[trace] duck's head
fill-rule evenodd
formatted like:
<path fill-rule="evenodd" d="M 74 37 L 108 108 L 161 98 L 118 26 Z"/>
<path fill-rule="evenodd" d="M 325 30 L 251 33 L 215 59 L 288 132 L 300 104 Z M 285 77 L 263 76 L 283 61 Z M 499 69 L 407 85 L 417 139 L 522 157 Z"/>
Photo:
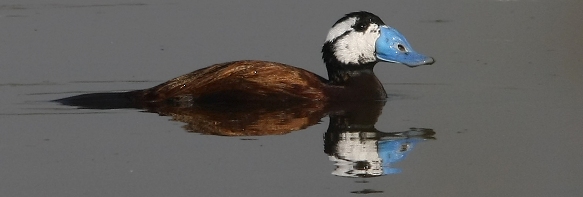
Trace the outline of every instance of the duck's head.
<path fill-rule="evenodd" d="M 434 63 L 434 59 L 430 57 L 420 54 L 413 49 L 404 36 L 395 29 L 386 25 L 379 17 L 369 12 L 362 11 L 347 14 L 336 22 L 330 30 L 327 36 L 322 50 L 324 63 L 329 67 L 345 67 L 357 69 L 363 66 L 372 66 L 380 61 L 399 63 L 412 67 Z"/>

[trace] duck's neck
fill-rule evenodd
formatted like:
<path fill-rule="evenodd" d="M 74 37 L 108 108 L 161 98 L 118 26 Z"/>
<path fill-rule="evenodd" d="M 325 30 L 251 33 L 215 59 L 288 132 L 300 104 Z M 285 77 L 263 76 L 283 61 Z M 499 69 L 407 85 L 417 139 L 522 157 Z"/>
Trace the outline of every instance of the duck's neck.
<path fill-rule="evenodd" d="M 383 100 L 387 98 L 387 95 L 380 81 L 373 72 L 373 68 L 376 63 L 375 62 L 364 65 L 354 66 L 344 66 L 327 64 L 328 76 L 330 85 L 339 86 L 344 90 L 334 93 L 339 97 L 346 99 L 346 97 L 353 97 L 354 100 Z"/>

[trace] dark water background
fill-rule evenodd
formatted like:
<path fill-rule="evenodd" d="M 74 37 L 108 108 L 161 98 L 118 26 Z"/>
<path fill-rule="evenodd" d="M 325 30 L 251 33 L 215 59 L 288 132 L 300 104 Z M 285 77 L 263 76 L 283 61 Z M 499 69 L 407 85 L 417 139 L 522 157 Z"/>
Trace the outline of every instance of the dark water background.
<path fill-rule="evenodd" d="M 583 192 L 583 64 L 583 3 L 579 1 L 518 0 L 376 1 L 297 1 L 283 2 L 261 1 L 226 2 L 154 1 L 12 1 L 0 2 L 0 196 L 352 196 L 369 192 L 374 196 L 580 196 Z M 284 135 L 255 137 L 223 137 L 185 132 L 182 122 L 170 121 L 170 117 L 129 109 L 107 110 L 82 110 L 59 105 L 47 101 L 81 93 L 129 90 L 147 88 L 179 75 L 216 63 L 242 59 L 259 59 L 286 63 L 326 76 L 319 50 L 329 28 L 343 14 L 364 9 L 377 14 L 388 24 L 400 30 L 418 51 L 436 58 L 437 64 L 411 69 L 397 64 L 379 63 L 375 70 L 390 96 L 375 127 L 382 132 L 406 131 L 411 127 L 432 128 L 436 139 L 417 143 L 404 159 L 394 165 L 401 173 L 371 178 L 349 178 L 332 175 L 336 167 L 324 150 L 323 136 L 330 120 L 324 117 L 320 124 Z"/>

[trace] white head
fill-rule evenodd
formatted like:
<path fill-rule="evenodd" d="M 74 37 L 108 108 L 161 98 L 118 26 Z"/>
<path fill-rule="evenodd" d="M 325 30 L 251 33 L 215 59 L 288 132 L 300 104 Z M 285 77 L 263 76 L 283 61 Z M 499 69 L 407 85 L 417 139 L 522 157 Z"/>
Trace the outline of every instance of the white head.
<path fill-rule="evenodd" d="M 350 66 L 369 65 L 373 65 L 379 61 L 402 63 L 409 66 L 416 66 L 426 64 L 430 64 L 434 62 L 432 58 L 424 56 L 414 51 L 404 37 L 393 28 L 386 26 L 384 22 L 377 16 L 368 12 L 362 11 L 347 14 L 336 22 L 330 30 L 327 36 L 322 51 L 324 60 L 328 67 L 335 65 L 346 65 Z"/>

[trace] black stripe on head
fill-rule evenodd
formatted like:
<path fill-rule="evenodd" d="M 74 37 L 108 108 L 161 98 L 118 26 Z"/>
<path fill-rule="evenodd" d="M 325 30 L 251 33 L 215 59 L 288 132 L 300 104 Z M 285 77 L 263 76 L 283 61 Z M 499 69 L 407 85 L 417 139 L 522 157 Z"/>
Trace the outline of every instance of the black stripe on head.
<path fill-rule="evenodd" d="M 338 20 L 334 25 L 335 25 L 353 17 L 357 19 L 354 25 L 352 26 L 356 31 L 361 32 L 366 30 L 371 23 L 374 23 L 380 25 L 378 26 L 385 25 L 385 23 L 379 17 L 369 12 L 365 11 L 361 11 L 357 12 L 354 12 L 347 14 L 343 17 Z"/>

